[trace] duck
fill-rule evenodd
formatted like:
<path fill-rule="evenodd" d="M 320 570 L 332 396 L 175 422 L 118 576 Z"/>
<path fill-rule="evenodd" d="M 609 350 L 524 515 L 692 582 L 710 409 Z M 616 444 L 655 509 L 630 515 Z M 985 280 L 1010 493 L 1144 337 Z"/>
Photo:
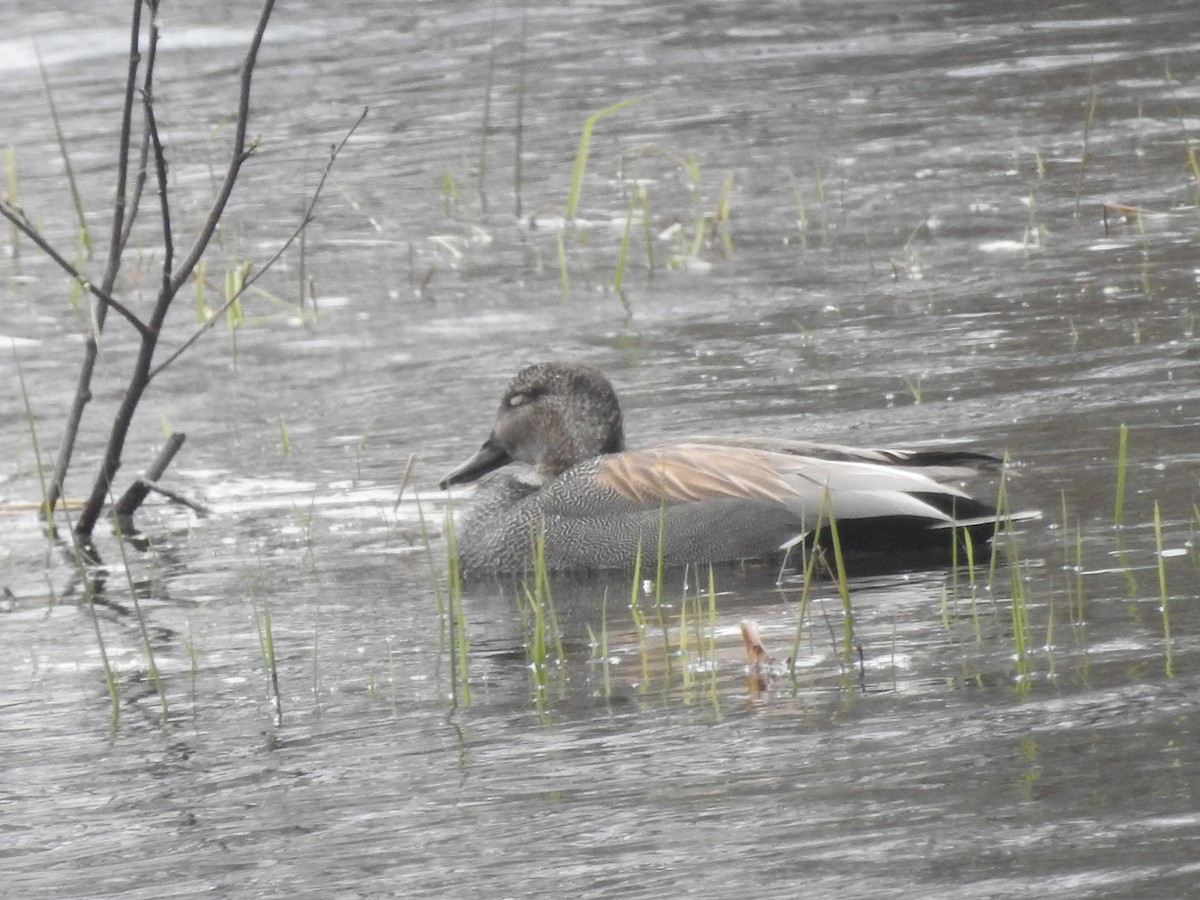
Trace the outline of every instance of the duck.
<path fill-rule="evenodd" d="M 583 364 L 549 361 L 530 365 L 519 371 L 504 390 L 493 427 L 479 450 L 439 480 L 441 490 L 484 480 L 453 528 L 459 569 L 465 574 L 516 573 L 528 570 L 536 557 L 550 571 L 651 570 L 657 562 L 670 567 L 779 559 L 804 543 L 830 546 L 832 517 L 840 550 L 897 555 L 950 550 L 969 539 L 980 548 L 995 535 L 998 517 L 995 508 L 969 495 L 952 482 L 1001 464 L 995 456 L 956 449 L 865 449 L 793 439 L 703 436 L 641 449 L 626 447 L 622 411 L 613 385 L 599 369 Z M 514 462 L 529 467 L 519 472 L 497 472 Z"/>

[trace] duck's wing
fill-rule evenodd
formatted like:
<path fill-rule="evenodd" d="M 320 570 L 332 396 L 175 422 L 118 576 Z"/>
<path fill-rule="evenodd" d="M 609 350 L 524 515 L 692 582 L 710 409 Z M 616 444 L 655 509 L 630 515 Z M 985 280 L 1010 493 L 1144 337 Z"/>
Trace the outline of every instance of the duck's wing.
<path fill-rule="evenodd" d="M 950 547 L 957 528 L 967 529 L 979 541 L 990 539 L 995 527 L 995 511 L 951 486 L 940 484 L 919 470 L 864 461 L 822 459 L 728 444 L 714 445 L 693 443 L 611 454 L 589 460 L 550 480 L 510 508 L 504 529 L 526 536 L 540 523 L 546 561 L 551 568 L 629 568 L 635 559 L 654 560 L 661 539 L 663 560 L 670 565 L 767 557 L 814 536 L 821 524 L 836 520 L 842 548 L 849 550 L 899 552 Z"/>
<path fill-rule="evenodd" d="M 737 447 L 812 459 L 872 463 L 884 466 L 897 466 L 922 470 L 935 480 L 952 480 L 966 478 L 985 470 L 994 470 L 1003 464 L 1003 460 L 992 455 L 947 447 L 907 449 L 897 448 L 861 448 L 799 440 L 764 437 L 746 437 L 704 436 L 689 439 L 683 443 L 713 446 Z"/>
<path fill-rule="evenodd" d="M 806 531 L 821 515 L 842 520 L 907 517 L 949 526 L 964 515 L 975 517 L 988 514 L 990 509 L 954 487 L 936 481 L 918 468 L 906 467 L 895 460 L 888 464 L 862 459 L 833 459 L 757 448 L 734 443 L 688 443 L 637 451 L 629 451 L 600 458 L 595 478 L 631 503 L 646 507 L 733 499 L 778 505 L 789 510 Z"/>

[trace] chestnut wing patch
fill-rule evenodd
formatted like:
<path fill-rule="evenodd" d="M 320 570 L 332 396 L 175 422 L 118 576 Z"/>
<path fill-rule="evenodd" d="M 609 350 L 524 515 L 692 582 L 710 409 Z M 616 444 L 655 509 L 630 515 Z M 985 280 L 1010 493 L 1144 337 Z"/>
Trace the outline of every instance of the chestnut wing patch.
<path fill-rule="evenodd" d="M 906 516 L 946 523 L 955 521 L 944 506 L 968 497 L 960 489 L 934 481 L 922 470 L 863 461 L 831 460 L 777 453 L 744 446 L 690 443 L 637 451 L 631 451 L 600 458 L 596 480 L 631 502 L 645 506 L 663 503 L 690 503 L 729 498 L 782 505 L 803 518 L 830 503 L 830 512 L 839 519 Z M 933 497 L 945 502 L 930 502 Z"/>
<path fill-rule="evenodd" d="M 596 476 L 600 482 L 633 502 L 647 504 L 669 501 L 692 502 L 724 497 L 743 498 L 785 504 L 797 493 L 772 462 L 771 455 L 747 448 L 693 444 L 619 453 L 602 459 Z"/>

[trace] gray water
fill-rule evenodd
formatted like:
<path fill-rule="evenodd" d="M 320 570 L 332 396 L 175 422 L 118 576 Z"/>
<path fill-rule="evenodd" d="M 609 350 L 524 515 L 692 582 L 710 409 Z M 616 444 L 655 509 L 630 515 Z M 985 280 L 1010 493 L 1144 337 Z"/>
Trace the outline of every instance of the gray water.
<path fill-rule="evenodd" d="M 153 549 L 125 551 L 105 525 L 98 546 L 109 567 L 92 608 L 68 556 L 36 526 L 37 468 L 15 363 L 19 361 L 43 455 L 57 447 L 86 327 L 65 279 L 25 240 L 4 239 L 0 416 L 0 613 L 0 892 L 12 897 L 673 896 L 1169 897 L 1193 895 L 1200 875 L 1198 479 L 1197 178 L 1200 37 L 1190 2 L 1141 4 L 837 3 L 280 5 L 254 85 L 253 133 L 261 137 L 207 266 L 211 307 L 231 265 L 268 258 L 296 225 L 328 157 L 364 106 L 371 112 L 338 159 L 304 248 L 318 313 L 300 315 L 298 248 L 264 280 L 234 341 L 224 324 L 157 381 L 133 429 L 122 478 L 146 466 L 167 425 L 189 436 L 165 483 L 213 509 L 204 519 L 156 499 L 138 517 Z M 678 631 L 697 584 L 667 583 L 668 653 L 658 624 L 638 633 L 623 578 L 554 585 L 563 650 L 538 688 L 514 585 L 483 582 L 465 592 L 470 703 L 462 696 L 435 587 L 445 584 L 439 475 L 483 440 L 505 381 L 524 363 L 551 357 L 588 361 L 611 373 L 634 445 L 712 430 L 872 445 L 954 443 L 1011 455 L 1011 505 L 1036 510 L 989 573 L 915 569 L 851 579 L 855 649 L 842 654 L 843 607 L 834 584 L 820 582 L 801 621 L 799 582 L 752 569 L 718 572 L 716 613 Z M 19 204 L 73 259 L 74 215 L 33 49 L 39 47 L 94 236 L 106 235 L 128 9 L 8 1 L 0 47 L 0 139 L 14 150 Z M 227 152 L 236 68 L 255 13 L 243 4 L 165 4 L 156 109 L 169 148 L 177 232 L 193 235 Z M 68 497 L 85 494 L 135 342 L 112 316 Z M 563 235 L 570 275 L 564 292 L 557 240 L 579 134 L 588 115 L 636 97 L 596 124 L 576 229 Z M 118 289 L 134 309 L 148 308 L 157 280 L 152 203 Z M 632 189 L 645 186 L 652 248 L 635 221 L 622 294 L 612 289 Z M 749 675 L 737 628 L 743 619 L 756 622 L 777 665 L 763 677 Z M 728 238 L 693 241 L 730 175 Z M 1119 425 L 1130 427 L 1123 529 L 1113 531 Z M 267 612 L 279 671 L 277 707 L 259 639 Z M 167 328 L 172 348 L 196 325 L 188 293 Z M 1014 592 L 1029 615 L 1025 653 L 1014 640 Z M 105 687 L 101 645 L 117 678 L 117 719 Z M 413 483 L 395 505 L 403 470 L 414 453 Z M 151 680 L 146 643 L 162 676 L 163 698 Z"/>

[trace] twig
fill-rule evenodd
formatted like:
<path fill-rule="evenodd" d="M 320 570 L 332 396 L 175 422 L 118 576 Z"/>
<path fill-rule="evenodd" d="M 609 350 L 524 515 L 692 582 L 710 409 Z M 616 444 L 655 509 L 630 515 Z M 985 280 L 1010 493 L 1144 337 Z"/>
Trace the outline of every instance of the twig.
<path fill-rule="evenodd" d="M 130 48 L 118 150 L 117 178 L 115 188 L 113 217 L 107 266 L 102 281 L 102 287 L 105 293 L 111 293 L 121 266 L 123 245 L 121 241 L 127 213 L 127 187 L 133 111 L 135 104 L 138 70 L 140 65 L 141 3 L 134 3 L 130 32 Z M 157 16 L 157 0 L 151 4 L 152 16 Z M 99 323 L 103 327 L 103 315 Z"/>
<path fill-rule="evenodd" d="M 299 225 L 267 262 L 243 280 L 241 287 L 218 309 L 214 312 L 198 327 L 196 331 L 177 348 L 162 362 L 153 367 L 148 378 L 153 379 L 185 352 L 201 337 L 210 330 L 259 278 L 272 268 L 297 239 L 304 233 L 307 227 L 315 218 L 314 211 L 328 177 L 343 148 L 369 113 L 369 107 L 364 107 L 363 111 L 339 143 L 331 147 L 330 156 Z"/>
<path fill-rule="evenodd" d="M 114 506 L 113 514 L 122 521 L 122 530 L 126 530 L 125 525 L 130 522 L 132 515 L 141 505 L 150 489 L 149 485 L 160 479 L 186 439 L 186 435 L 182 433 L 172 433 L 163 446 L 153 462 L 141 478 L 127 489 Z"/>
<path fill-rule="evenodd" d="M 187 437 L 182 433 L 172 433 L 142 477 L 136 480 L 122 495 L 113 508 L 113 515 L 117 520 L 122 531 L 127 532 L 133 531 L 132 516 L 141 506 L 149 492 L 154 490 L 201 513 L 207 513 L 206 509 L 200 505 L 184 499 L 170 491 L 156 484 L 165 472 Z"/>
<path fill-rule="evenodd" d="M 127 211 L 126 221 L 120 237 L 120 250 L 122 254 L 129 241 L 136 219 L 147 178 L 151 133 L 148 123 L 143 126 L 137 173 L 132 195 L 127 200 Z M 145 72 L 141 89 L 142 97 L 153 97 L 153 83 L 160 32 L 156 24 L 158 20 L 158 0 L 151 0 L 152 26 L 148 37 Z M 145 110 L 143 105 L 144 119 Z"/>
<path fill-rule="evenodd" d="M 187 497 L 176 491 L 166 488 L 155 482 L 140 479 L 140 483 L 144 485 L 150 491 L 160 494 L 175 503 L 187 507 L 203 517 L 211 514 L 211 510 L 202 504 Z"/>
<path fill-rule="evenodd" d="M 138 316 L 81 273 L 53 247 L 29 220 L 23 210 L 0 199 L 0 214 L 8 220 L 84 289 L 95 297 L 100 303 L 100 308 L 110 307 L 123 317 L 144 337 L 150 332 L 148 326 L 140 320 Z M 93 337 L 98 338 L 98 330 L 103 328 L 102 318 L 97 313 L 94 319 Z"/>
<path fill-rule="evenodd" d="M 203 256 L 221 219 L 226 205 L 233 191 L 242 165 L 254 152 L 258 143 L 254 141 L 248 149 L 246 143 L 252 79 L 263 37 L 274 6 L 274 0 L 266 0 L 261 11 L 255 30 L 241 67 L 238 111 L 236 117 L 236 127 L 231 158 L 222 184 L 208 216 L 196 237 L 191 248 L 170 279 L 170 293 L 177 292 L 190 277 L 195 267 Z"/>
<path fill-rule="evenodd" d="M 147 177 L 150 140 L 148 130 L 144 130 L 141 141 L 140 160 L 133 190 L 132 195 L 128 202 L 129 213 L 126 218 L 125 226 L 120 237 L 122 253 L 127 245 L 133 229 Z"/>
<path fill-rule="evenodd" d="M 168 192 L 167 163 L 154 112 L 152 96 L 144 91 L 142 95 L 146 121 L 146 127 L 154 152 L 155 169 L 158 187 L 163 247 L 162 276 L 161 295 L 167 295 L 171 289 L 171 277 L 174 258 L 174 245 L 171 224 L 170 206 Z M 152 25 L 152 32 L 157 32 L 157 25 Z"/>

